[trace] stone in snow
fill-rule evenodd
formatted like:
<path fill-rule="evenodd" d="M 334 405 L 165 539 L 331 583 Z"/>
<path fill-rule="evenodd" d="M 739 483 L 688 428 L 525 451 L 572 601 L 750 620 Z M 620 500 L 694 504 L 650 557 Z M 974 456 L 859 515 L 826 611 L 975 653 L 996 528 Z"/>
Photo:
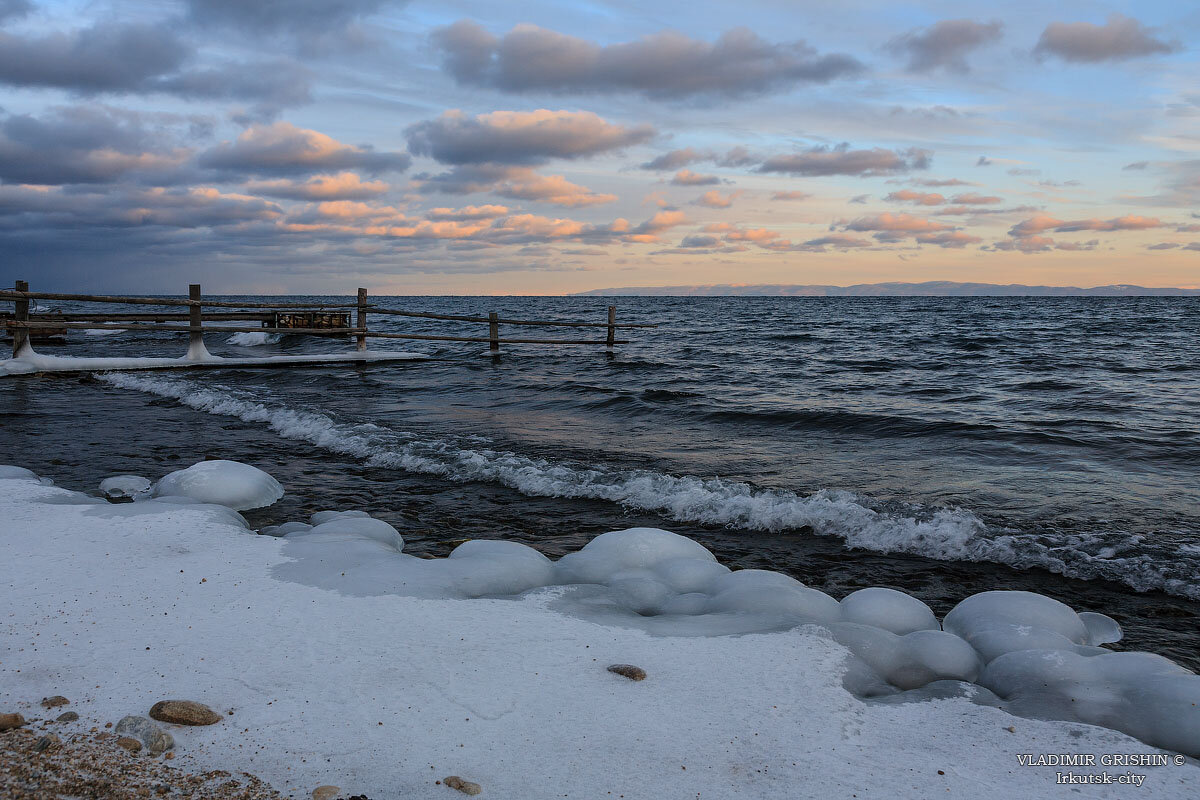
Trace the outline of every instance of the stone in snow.
<path fill-rule="evenodd" d="M 315 788 L 312 793 L 312 800 L 332 800 L 340 794 L 340 787 L 332 785 L 323 785 Z"/>
<path fill-rule="evenodd" d="M 450 788 L 455 789 L 468 795 L 479 795 L 483 790 L 479 784 L 465 780 L 458 776 L 450 776 L 443 779 L 442 783 Z"/>
<path fill-rule="evenodd" d="M 66 698 L 57 694 L 56 696 L 48 697 L 42 699 L 41 704 L 42 707 L 48 709 L 67 705 L 71 702 Z"/>
<path fill-rule="evenodd" d="M 150 720 L 144 717 L 131 715 L 123 718 L 118 722 L 114 730 L 118 735 L 135 738 L 141 741 L 150 755 L 157 755 L 174 747 L 174 741 L 172 736 Z"/>
<path fill-rule="evenodd" d="M 185 700 L 165 700 L 157 703 L 150 709 L 149 716 L 153 719 L 166 723 L 195 726 L 201 726 L 214 724 L 220 721 L 222 717 L 207 706 L 197 702 Z"/>
<path fill-rule="evenodd" d="M 646 679 L 646 673 L 644 669 L 633 665 L 623 664 L 616 664 L 608 666 L 606 670 L 625 677 L 633 681 L 640 681 Z"/>
<path fill-rule="evenodd" d="M 6 731 L 12 729 L 18 728 L 26 724 L 24 717 L 18 713 L 4 713 L 0 715 L 0 731 Z"/>

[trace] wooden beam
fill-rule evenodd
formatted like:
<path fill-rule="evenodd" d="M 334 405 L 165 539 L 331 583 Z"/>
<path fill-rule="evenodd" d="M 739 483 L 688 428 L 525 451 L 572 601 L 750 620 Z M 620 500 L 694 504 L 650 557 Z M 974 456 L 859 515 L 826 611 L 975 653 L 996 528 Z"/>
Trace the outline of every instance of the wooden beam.
<path fill-rule="evenodd" d="M 499 343 L 498 322 L 499 318 L 497 312 L 490 312 L 488 320 L 489 322 L 489 349 L 494 352 L 499 351 Z"/>
<path fill-rule="evenodd" d="M 608 318 L 607 337 L 606 344 L 607 348 L 611 350 L 614 346 L 615 342 L 615 332 L 616 306 L 611 304 L 608 308 Z"/>

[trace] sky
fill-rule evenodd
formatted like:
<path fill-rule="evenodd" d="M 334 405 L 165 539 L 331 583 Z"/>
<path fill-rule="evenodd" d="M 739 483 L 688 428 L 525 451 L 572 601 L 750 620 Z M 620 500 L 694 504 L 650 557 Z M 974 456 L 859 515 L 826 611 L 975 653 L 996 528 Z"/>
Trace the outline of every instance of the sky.
<path fill-rule="evenodd" d="M 0 286 L 24 277 L 34 290 L 181 293 L 194 281 L 210 292 L 421 294 L 557 294 L 605 287 L 699 284 L 837 284 L 937 280 L 1089 286 L 1115 284 L 1200 288 L 1200 2 L 876 2 L 567 0 L 500 3 L 471 0 L 93 0 L 0 0 Z"/>

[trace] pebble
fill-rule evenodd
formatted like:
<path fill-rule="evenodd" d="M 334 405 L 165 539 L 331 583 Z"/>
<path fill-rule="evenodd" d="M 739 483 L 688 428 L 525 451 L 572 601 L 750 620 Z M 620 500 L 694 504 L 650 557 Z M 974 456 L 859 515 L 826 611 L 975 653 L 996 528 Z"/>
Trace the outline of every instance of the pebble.
<path fill-rule="evenodd" d="M 76 721 L 80 718 L 76 712 L 70 711 L 62 714 L 56 718 L 55 722 L 69 722 Z"/>
<path fill-rule="evenodd" d="M 633 681 L 639 681 L 644 680 L 647 676 L 645 670 L 637 666 L 625 664 L 616 664 L 606 667 L 608 671 L 625 677 Z"/>
<path fill-rule="evenodd" d="M 144 717 L 130 715 L 120 719 L 114 731 L 123 736 L 128 736 L 140 740 L 150 755 L 155 756 L 174 747 L 174 741 L 171 735 Z"/>
<path fill-rule="evenodd" d="M 175 724 L 197 726 L 211 725 L 219 721 L 223 718 L 207 706 L 197 702 L 184 700 L 165 700 L 157 703 L 150 709 L 149 716 L 154 720 Z"/>
<path fill-rule="evenodd" d="M 447 786 L 468 795 L 479 795 L 482 791 L 480 784 L 465 780 L 458 776 L 450 776 L 443 779 L 442 783 Z"/>
<path fill-rule="evenodd" d="M 26 724 L 24 717 L 18 713 L 5 713 L 0 715 L 0 731 L 4 731 L 21 727 Z"/>
<path fill-rule="evenodd" d="M 340 788 L 333 785 L 323 785 L 313 789 L 312 796 L 313 800 L 332 800 L 340 794 Z"/>
<path fill-rule="evenodd" d="M 39 738 L 35 746 L 36 752 L 41 752 L 57 746 L 61 744 L 61 739 L 55 734 L 48 734 Z"/>
<path fill-rule="evenodd" d="M 67 705 L 71 702 L 65 697 L 55 695 L 57 696 L 47 697 L 42 699 L 41 704 L 42 707 L 48 709 Z"/>
<path fill-rule="evenodd" d="M 141 751 L 143 745 L 138 739 L 131 737 L 122 737 L 116 740 L 116 745 L 132 753 L 136 754 Z"/>

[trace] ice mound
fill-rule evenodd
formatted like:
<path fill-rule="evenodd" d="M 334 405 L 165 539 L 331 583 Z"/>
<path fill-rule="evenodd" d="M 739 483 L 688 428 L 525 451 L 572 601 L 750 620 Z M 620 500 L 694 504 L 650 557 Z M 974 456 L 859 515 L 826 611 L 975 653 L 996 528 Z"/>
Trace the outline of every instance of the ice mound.
<path fill-rule="evenodd" d="M 878 676 L 888 685 L 861 682 L 864 676 L 855 677 L 860 683 L 847 682 L 848 688 L 860 695 L 890 694 L 889 686 L 904 690 L 917 689 L 940 680 L 975 681 L 982 667 L 982 662 L 972 647 L 959 637 L 939 630 L 918 630 L 901 636 L 883 629 L 864 624 L 841 622 L 829 626 L 835 640 L 847 648 L 872 671 L 866 678 Z"/>
<path fill-rule="evenodd" d="M 40 481 L 41 480 L 37 474 L 30 470 L 21 467 L 10 465 L 0 465 L 0 479 L 11 479 Z"/>
<path fill-rule="evenodd" d="M 111 501 L 119 502 L 141 498 L 149 495 L 153 486 L 147 478 L 131 475 L 121 475 L 107 478 L 101 481 L 99 489 L 104 496 Z"/>
<path fill-rule="evenodd" d="M 880 587 L 857 590 L 839 601 L 782 573 L 753 569 L 730 571 L 699 543 L 662 529 L 640 528 L 605 533 L 555 563 L 533 549 L 514 542 L 474 540 L 461 545 L 445 559 L 419 559 L 400 552 L 394 528 L 361 512 L 318 512 L 306 523 L 293 522 L 265 532 L 284 536 L 293 561 L 278 576 L 358 594 L 396 593 L 439 598 L 513 597 L 551 587 L 547 607 L 603 624 L 628 626 L 665 636 L 709 636 L 770 632 L 813 624 L 848 650 L 842 684 L 858 697 L 895 701 L 963 697 L 1025 716 L 1058 718 L 1106 726 L 1137 736 L 1150 744 L 1193 755 L 1200 753 L 1200 677 L 1164 658 L 1144 653 L 1116 653 L 1097 646 L 1121 638 L 1120 625 L 1103 614 L 1075 611 L 1061 602 L 1031 592 L 989 591 L 962 600 L 940 624 L 927 605 L 903 592 Z"/>
<path fill-rule="evenodd" d="M 163 477 L 154 486 L 155 497 L 174 496 L 188 497 L 201 502 L 218 504 L 239 511 L 268 506 L 282 497 L 284 493 L 282 486 L 266 472 L 247 464 L 225 460 L 202 461 L 185 469 L 173 472 Z"/>
<path fill-rule="evenodd" d="M 971 644 L 987 663 L 1007 653 L 1029 650 L 1059 650 L 1087 652 L 1089 647 L 1108 642 L 1120 641 L 1121 633 L 1118 623 L 1105 615 L 1089 612 L 1086 619 L 1063 603 L 1045 596 L 1026 591 L 990 591 L 974 595 L 960 602 L 944 618 L 942 627 L 946 631 L 959 636 Z"/>
<path fill-rule="evenodd" d="M 855 591 L 841 600 L 842 618 L 847 622 L 873 626 L 901 635 L 924 630 L 939 631 L 941 627 L 931 609 L 923 602 L 900 591 L 881 587 L 872 587 Z"/>
<path fill-rule="evenodd" d="M 1164 657 L 1142 652 L 1110 652 L 1088 656 L 1064 650 L 1028 650 L 1003 654 L 987 665 L 978 682 L 1006 701 L 1005 708 L 1025 716 L 1071 720 L 1113 728 L 1156 746 L 1200 758 L 1200 677 Z"/>

